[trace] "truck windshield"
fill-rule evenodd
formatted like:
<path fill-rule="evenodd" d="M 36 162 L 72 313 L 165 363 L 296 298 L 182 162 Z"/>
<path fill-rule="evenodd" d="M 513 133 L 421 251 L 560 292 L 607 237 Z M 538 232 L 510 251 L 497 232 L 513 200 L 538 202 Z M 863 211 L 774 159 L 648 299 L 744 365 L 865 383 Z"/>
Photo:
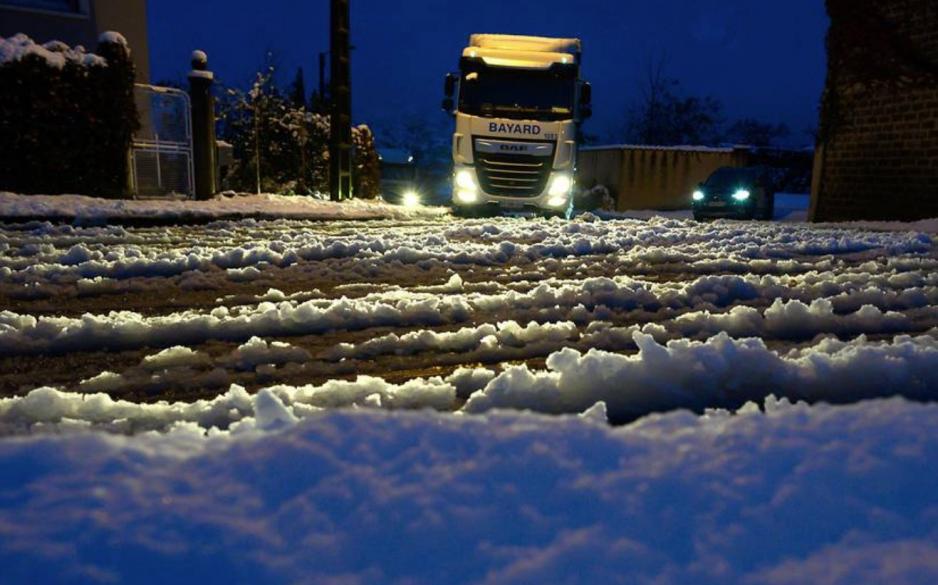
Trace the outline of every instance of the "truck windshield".
<path fill-rule="evenodd" d="M 550 70 L 533 70 L 487 67 L 483 64 L 470 62 L 464 63 L 460 90 L 459 111 L 470 115 L 486 117 L 501 117 L 515 119 L 564 120 L 573 118 L 576 90 L 576 69 L 572 67 L 556 67 Z"/>

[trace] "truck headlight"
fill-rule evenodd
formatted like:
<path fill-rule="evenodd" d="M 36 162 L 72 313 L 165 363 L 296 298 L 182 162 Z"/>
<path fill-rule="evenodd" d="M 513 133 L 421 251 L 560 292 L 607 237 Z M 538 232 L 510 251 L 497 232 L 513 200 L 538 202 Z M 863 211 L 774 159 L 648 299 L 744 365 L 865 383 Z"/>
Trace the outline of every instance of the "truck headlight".
<path fill-rule="evenodd" d="M 421 197 L 419 193 L 415 191 L 408 191 L 403 194 L 402 198 L 402 202 L 405 207 L 416 207 L 421 205 Z"/>
<path fill-rule="evenodd" d="M 474 204 L 478 202 L 478 196 L 477 191 L 473 190 L 467 190 L 461 189 L 457 191 L 456 198 L 457 202 L 464 204 L 470 205 Z"/>
<path fill-rule="evenodd" d="M 569 194 L 573 188 L 574 183 L 572 177 L 566 174 L 558 174 L 553 177 L 548 193 L 550 197 L 557 198 L 565 196 Z M 565 198 L 563 202 L 567 202 Z"/>
<path fill-rule="evenodd" d="M 744 202 L 750 199 L 751 193 L 747 190 L 738 190 L 733 196 L 734 199 L 739 202 Z"/>
<path fill-rule="evenodd" d="M 704 200 L 706 196 L 704 192 L 699 190 L 693 193 L 692 197 L 694 202 L 700 202 Z"/>
<path fill-rule="evenodd" d="M 458 189 L 468 191 L 478 191 L 478 186 L 472 172 L 467 169 L 463 169 L 458 171 L 455 178 L 455 182 Z"/>

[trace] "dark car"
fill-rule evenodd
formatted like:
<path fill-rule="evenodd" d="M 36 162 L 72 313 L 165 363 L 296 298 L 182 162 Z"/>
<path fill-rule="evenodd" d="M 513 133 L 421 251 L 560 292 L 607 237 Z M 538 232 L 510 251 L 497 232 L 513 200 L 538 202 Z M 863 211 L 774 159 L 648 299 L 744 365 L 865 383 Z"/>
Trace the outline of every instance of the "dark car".
<path fill-rule="evenodd" d="M 392 149 L 383 149 L 378 153 L 381 166 L 381 186 L 382 198 L 389 203 L 411 207 L 417 206 L 425 203 L 420 187 L 418 170 L 414 158 L 409 152 Z"/>
<path fill-rule="evenodd" d="M 774 211 L 775 189 L 770 169 L 759 167 L 738 168 L 724 167 L 713 173 L 693 194 L 693 208 L 695 220 L 720 218 L 772 220 Z"/>

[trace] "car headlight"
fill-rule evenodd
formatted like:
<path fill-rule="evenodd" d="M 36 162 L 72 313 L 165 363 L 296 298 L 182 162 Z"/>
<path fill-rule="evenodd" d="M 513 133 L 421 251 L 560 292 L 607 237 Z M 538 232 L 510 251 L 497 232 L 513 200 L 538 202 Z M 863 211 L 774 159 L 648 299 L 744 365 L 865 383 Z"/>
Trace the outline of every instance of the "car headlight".
<path fill-rule="evenodd" d="M 474 191 L 478 190 L 477 184 L 472 172 L 467 169 L 459 170 L 456 175 L 455 182 L 458 189 L 469 191 Z"/>
<path fill-rule="evenodd" d="M 699 202 L 703 201 L 706 197 L 705 193 L 699 190 L 694 192 L 692 196 L 693 200 L 694 201 Z"/>
<path fill-rule="evenodd" d="M 402 198 L 402 202 L 404 206 L 409 207 L 416 207 L 421 205 L 421 197 L 419 193 L 415 191 L 408 191 L 403 194 Z"/>
<path fill-rule="evenodd" d="M 744 202 L 750 199 L 751 193 L 747 190 L 739 190 L 732 196 L 735 200 L 740 202 Z"/>
<path fill-rule="evenodd" d="M 548 194 L 553 198 L 557 198 L 565 196 L 569 194 L 573 188 L 574 183 L 572 177 L 566 174 L 556 174 L 551 183 Z M 564 198 L 564 203 L 567 201 Z"/>

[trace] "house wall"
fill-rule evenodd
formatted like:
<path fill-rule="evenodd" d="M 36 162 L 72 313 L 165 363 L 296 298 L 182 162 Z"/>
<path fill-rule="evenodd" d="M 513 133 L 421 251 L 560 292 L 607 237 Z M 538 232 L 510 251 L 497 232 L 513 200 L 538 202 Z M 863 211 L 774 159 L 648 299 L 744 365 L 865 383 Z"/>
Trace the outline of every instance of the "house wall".
<path fill-rule="evenodd" d="M 583 187 L 590 188 L 596 185 L 604 185 L 610 190 L 619 211 L 647 209 L 670 210 L 690 208 L 690 196 L 696 187 L 718 169 L 727 166 L 739 167 L 748 164 L 749 158 L 747 150 L 644 147 L 640 146 L 614 146 L 582 149 L 579 155 L 578 181 Z"/>
<path fill-rule="evenodd" d="M 94 0 L 94 9 L 97 32 L 114 31 L 120 32 L 128 41 L 136 68 L 138 81 L 145 83 L 149 82 L 150 78 L 149 48 L 147 18 L 147 0 Z"/>
<path fill-rule="evenodd" d="M 812 204 L 812 217 L 819 221 L 866 219 L 911 220 L 938 216 L 938 3 L 933 0 L 826 0 L 832 23 L 828 39 L 829 72 L 823 100 L 820 138 Z"/>
<path fill-rule="evenodd" d="M 0 37 L 10 37 L 19 33 L 26 34 L 38 42 L 42 43 L 53 40 L 59 40 L 71 46 L 81 45 L 93 51 L 97 43 L 97 34 L 90 3 L 83 3 L 80 13 L 68 13 L 6 5 L 0 0 Z"/>

